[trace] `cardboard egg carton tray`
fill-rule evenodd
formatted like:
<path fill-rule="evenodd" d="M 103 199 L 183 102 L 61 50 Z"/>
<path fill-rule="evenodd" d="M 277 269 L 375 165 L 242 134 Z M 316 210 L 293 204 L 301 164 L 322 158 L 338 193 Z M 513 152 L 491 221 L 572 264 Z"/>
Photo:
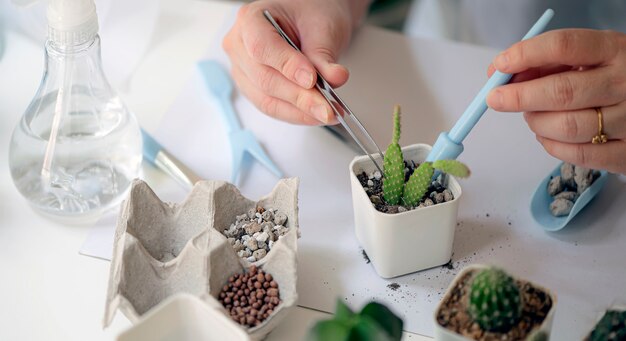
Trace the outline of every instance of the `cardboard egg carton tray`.
<path fill-rule="evenodd" d="M 104 320 L 105 327 L 111 323 L 118 309 L 133 323 L 139 321 L 144 314 L 159 303 L 174 294 L 184 292 L 198 297 L 208 305 L 229 315 L 216 298 L 230 276 L 242 272 L 253 264 L 273 276 L 279 287 L 281 303 L 267 319 L 255 327 L 247 329 L 243 326 L 253 339 L 261 339 L 272 330 L 296 303 L 298 216 L 297 198 L 299 179 L 292 178 L 280 180 L 270 194 L 255 202 L 244 197 L 234 185 L 221 181 L 201 181 L 196 184 L 184 202 L 175 204 L 162 202 L 144 181 L 134 180 L 128 199 L 123 204 L 116 228 Z M 275 242 L 267 256 L 253 263 L 239 257 L 221 232 L 236 220 L 236 216 L 258 206 L 277 209 L 287 215 L 287 233 Z"/>

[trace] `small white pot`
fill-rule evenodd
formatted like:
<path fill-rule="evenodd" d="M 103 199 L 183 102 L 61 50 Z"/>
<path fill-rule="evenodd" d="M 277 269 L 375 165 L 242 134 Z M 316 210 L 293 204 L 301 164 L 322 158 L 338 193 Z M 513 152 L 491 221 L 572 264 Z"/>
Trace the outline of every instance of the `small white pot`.
<path fill-rule="evenodd" d="M 454 236 L 457 220 L 458 203 L 462 193 L 460 185 L 453 177 L 449 176 L 448 187 L 455 197 L 452 201 L 395 214 L 388 214 L 376 210 L 356 176 L 364 171 L 368 174 L 377 169 L 366 154 L 354 159 L 349 166 L 350 172 L 356 235 L 361 246 L 367 254 L 377 273 L 384 278 L 394 277 L 444 264 L 451 259 Z M 402 148 L 405 160 L 411 160 L 419 163 L 423 162 L 431 148 L 425 144 L 416 144 Z M 382 160 L 375 156 L 378 162 L 382 166 Z"/>
<path fill-rule="evenodd" d="M 481 270 L 487 268 L 487 265 L 478 264 L 474 264 L 466 267 L 456 275 L 454 279 L 449 286 L 445 294 L 435 310 L 434 317 L 434 322 L 435 328 L 434 339 L 437 341 L 475 341 L 472 339 L 468 338 L 440 325 L 437 320 L 437 316 L 442 307 L 443 302 L 447 301 L 459 280 L 469 272 L 473 270 Z M 545 288 L 534 283 L 531 283 L 534 287 L 542 290 L 548 294 L 552 300 L 552 304 L 551 308 L 543 322 L 531 335 L 535 333 L 543 333 L 549 337 L 551 331 L 554 314 L 556 309 L 557 299 L 554 293 Z"/>

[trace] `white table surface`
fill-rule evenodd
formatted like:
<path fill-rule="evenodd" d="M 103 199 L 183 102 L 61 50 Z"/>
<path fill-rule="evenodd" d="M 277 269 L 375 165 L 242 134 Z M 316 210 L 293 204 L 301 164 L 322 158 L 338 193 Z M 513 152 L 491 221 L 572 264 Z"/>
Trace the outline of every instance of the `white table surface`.
<path fill-rule="evenodd" d="M 586 210 L 574 226 L 564 233 L 546 235 L 529 221 L 525 205 L 534 185 L 556 161 L 545 155 L 524 126 L 520 117 L 489 112 L 467 141 L 468 150 L 462 158 L 473 167 L 474 177 L 467 183 L 459 218 L 464 221 L 455 240 L 455 260 L 467 260 L 473 251 L 483 252 L 473 260 L 507 264 L 505 252 L 515 258 L 526 253 L 518 248 L 498 252 L 509 232 L 503 232 L 498 228 L 510 221 L 518 232 L 520 222 L 529 229 L 515 235 L 530 243 L 539 240 L 537 246 L 527 245 L 537 256 L 515 265 L 524 275 L 549 287 L 560 286 L 568 290 L 560 300 L 555 322 L 568 327 L 559 333 L 558 341 L 578 339 L 595 310 L 610 303 L 608 297 L 625 294 L 624 251 L 615 241 L 623 240 L 625 223 L 619 207 L 625 202 L 623 177 L 610 179 L 612 189 L 604 193 L 592 206 L 607 218 L 602 224 L 594 224 L 593 209 Z M 0 266 L 4 272 L 0 286 L 0 340 L 29 339 L 110 340 L 130 323 L 119 313 L 110 327 L 103 331 L 101 327 L 109 263 L 76 254 L 88 232 L 88 228 L 61 226 L 50 222 L 34 214 L 14 188 L 7 165 L 10 134 L 34 93 L 41 76 L 41 48 L 11 33 L 7 37 L 6 53 L 0 64 L 0 242 Z M 388 115 L 391 103 L 401 103 L 406 113 L 421 113 L 404 116 L 403 144 L 433 141 L 440 130 L 447 129 L 485 79 L 484 67 L 496 51 L 469 46 L 409 39 L 380 30 L 366 28 L 357 37 L 344 59 L 352 72 L 351 80 L 341 91 L 356 112 L 362 113 L 366 126 L 378 126 L 372 133 L 380 145 L 386 145 L 391 125 Z M 163 0 L 158 30 L 149 49 L 130 83 L 121 94 L 146 129 L 154 131 L 193 69 L 193 63 L 207 50 L 208 38 L 220 30 L 223 19 L 231 16 L 235 5 L 221 2 L 184 2 Z M 269 337 L 274 340 L 299 340 L 312 322 L 329 315 L 313 310 L 300 308 Z M 591 308 L 580 306 L 589 302 L 589 293 L 577 292 L 578 281 L 604 288 Z M 152 185 L 172 188 L 172 181 L 150 167 L 145 167 L 145 175 Z M 597 262 L 597 270 L 592 278 L 584 278 L 575 268 L 590 269 Z M 570 310 L 585 318 L 572 321 L 559 321 Z M 508 177 L 509 168 L 523 169 L 522 176 L 515 180 Z M 338 294 L 338 284 L 325 300 L 331 303 Z M 404 339 L 419 340 L 428 338 L 406 333 Z M 409 288 L 409 276 L 397 280 Z M 565 268 L 572 277 L 559 277 L 564 272 L 555 268 Z M 485 185 L 494 192 L 488 195 L 479 186 Z M 556 255 L 550 252 L 551 245 L 563 253 Z M 535 262 L 542 257 L 547 259 L 546 266 Z M 309 281 L 311 274 L 301 274 L 299 278 Z M 490 158 L 483 150 L 491 150 L 496 155 Z M 339 284 L 346 278 L 330 277 Z M 607 249 L 590 258 L 590 252 Z M 303 250 L 312 247 L 303 240 Z M 502 212 L 493 212 L 494 208 L 507 208 Z M 379 60 L 380 64 L 372 66 L 371 60 Z M 595 225 L 593 230 L 585 229 L 585 225 Z M 508 139 L 513 147 L 502 145 Z M 497 192 L 503 187 L 511 193 Z M 365 59 L 362 55 L 363 51 L 370 53 Z"/>

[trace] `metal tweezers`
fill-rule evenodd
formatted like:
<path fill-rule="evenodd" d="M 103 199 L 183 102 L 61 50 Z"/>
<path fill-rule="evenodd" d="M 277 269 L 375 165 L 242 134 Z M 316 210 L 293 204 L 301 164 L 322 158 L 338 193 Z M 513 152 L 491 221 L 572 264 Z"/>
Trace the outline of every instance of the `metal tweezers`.
<path fill-rule="evenodd" d="M 317 70 L 317 80 L 315 86 L 327 101 L 329 103 L 341 125 L 346 129 L 352 138 L 366 155 L 368 155 L 371 160 L 379 171 L 383 174 L 383 170 L 368 151 L 351 128 L 344 119 L 344 114 L 346 114 L 356 125 L 360 130 L 363 136 L 367 139 L 371 146 L 375 146 L 376 150 L 380 156 L 381 160 L 384 159 L 383 154 L 378 146 L 362 124 L 356 116 L 345 103 L 337 94 L 327 81 L 323 77 Z M 263 13 L 266 18 L 274 27 L 285 40 L 290 45 L 299 52 L 302 52 L 293 42 L 289 37 L 282 29 L 269 12 L 268 10 L 264 10 Z"/>

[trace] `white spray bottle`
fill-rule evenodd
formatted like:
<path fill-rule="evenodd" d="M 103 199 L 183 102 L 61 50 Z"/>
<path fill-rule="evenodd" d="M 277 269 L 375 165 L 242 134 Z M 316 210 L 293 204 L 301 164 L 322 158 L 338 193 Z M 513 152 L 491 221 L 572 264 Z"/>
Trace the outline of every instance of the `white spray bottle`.
<path fill-rule="evenodd" d="M 135 117 L 126 107 L 112 89 L 104 75 L 100 55 L 100 41 L 94 0 L 50 0 L 47 13 L 48 23 L 48 38 L 45 45 L 45 69 L 39 89 L 14 131 L 12 136 L 9 153 L 9 164 L 13 180 L 17 188 L 35 210 L 58 220 L 73 223 L 91 222 L 105 210 L 115 207 L 125 196 L 133 179 L 139 175 L 142 158 L 142 141 L 140 129 Z"/>

